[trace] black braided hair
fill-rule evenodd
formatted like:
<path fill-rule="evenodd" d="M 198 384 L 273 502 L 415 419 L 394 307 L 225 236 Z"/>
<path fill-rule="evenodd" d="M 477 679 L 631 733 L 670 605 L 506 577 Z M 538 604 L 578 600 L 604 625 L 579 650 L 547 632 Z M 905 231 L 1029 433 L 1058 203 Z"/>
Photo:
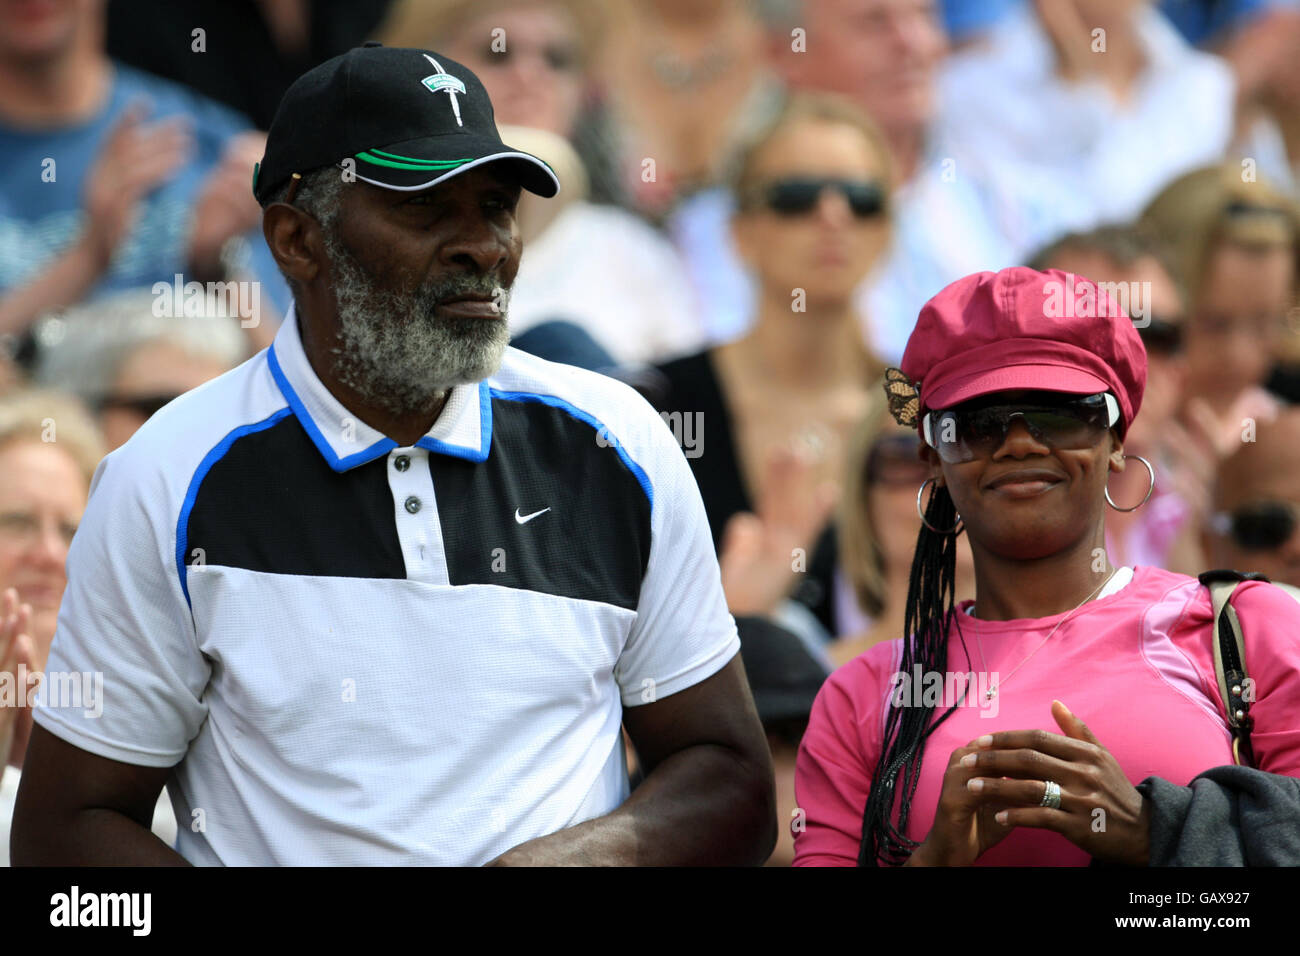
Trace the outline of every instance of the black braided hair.
<path fill-rule="evenodd" d="M 880 755 L 864 811 L 858 866 L 899 865 L 906 862 L 918 844 L 904 834 L 917 785 L 927 736 L 954 712 L 959 702 L 955 702 L 930 726 L 935 706 L 914 706 L 914 699 L 896 707 L 891 691 Z M 904 627 L 904 646 L 901 671 L 911 677 L 918 662 L 925 673 L 944 671 L 947 662 L 949 618 L 953 615 L 957 540 L 963 528 L 954 533 L 940 534 L 921 526 L 911 568 Z M 958 522 L 956 508 L 946 488 L 936 487 L 926 508 L 926 521 L 935 528 L 952 529 Z M 894 816 L 900 777 L 903 794 L 895 825 Z"/>

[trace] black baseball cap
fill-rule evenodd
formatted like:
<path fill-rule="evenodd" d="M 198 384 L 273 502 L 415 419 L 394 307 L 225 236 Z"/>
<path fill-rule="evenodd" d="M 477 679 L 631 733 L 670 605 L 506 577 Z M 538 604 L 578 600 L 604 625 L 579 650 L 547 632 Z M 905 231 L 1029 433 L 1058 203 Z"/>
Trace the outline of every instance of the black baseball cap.
<path fill-rule="evenodd" d="M 268 134 L 265 154 L 254 170 L 253 193 L 262 205 L 294 174 L 354 159 L 356 178 L 377 186 L 403 191 L 421 190 L 485 163 L 499 164 L 521 187 L 546 198 L 557 194 L 560 185 L 553 171 L 539 158 L 506 146 L 499 136 L 490 99 L 480 80 L 465 66 L 428 50 L 384 47 L 372 41 L 329 60 L 298 77 L 281 99 Z"/>

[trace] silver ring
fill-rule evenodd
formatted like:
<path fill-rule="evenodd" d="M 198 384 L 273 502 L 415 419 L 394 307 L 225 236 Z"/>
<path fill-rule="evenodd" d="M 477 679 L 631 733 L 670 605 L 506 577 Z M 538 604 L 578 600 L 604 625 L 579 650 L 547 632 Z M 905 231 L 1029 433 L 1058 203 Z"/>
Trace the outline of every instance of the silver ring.
<path fill-rule="evenodd" d="M 1052 809 L 1060 809 L 1061 803 L 1061 789 L 1059 784 L 1053 781 L 1044 781 L 1045 785 L 1045 792 L 1042 800 L 1040 806 Z"/>
<path fill-rule="evenodd" d="M 1156 479 L 1155 471 L 1151 463 L 1141 456 L 1124 454 L 1123 459 L 1134 458 L 1142 462 L 1149 472 L 1150 480 L 1148 491 L 1142 500 L 1136 505 L 1130 508 L 1118 508 L 1110 497 L 1108 487 L 1104 490 L 1105 498 L 1108 504 L 1117 511 L 1124 512 L 1131 512 L 1136 510 L 1146 503 L 1151 496 L 1154 490 Z"/>

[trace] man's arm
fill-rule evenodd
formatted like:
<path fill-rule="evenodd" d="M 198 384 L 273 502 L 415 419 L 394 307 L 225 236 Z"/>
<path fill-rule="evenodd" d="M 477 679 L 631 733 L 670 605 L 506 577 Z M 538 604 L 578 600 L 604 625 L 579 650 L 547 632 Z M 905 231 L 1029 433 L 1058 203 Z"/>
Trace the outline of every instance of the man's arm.
<path fill-rule="evenodd" d="M 36 724 L 25 756 L 11 831 L 11 858 L 13 865 L 70 866 L 101 865 L 187 865 L 186 861 L 152 833 L 150 828 L 156 801 L 172 769 L 131 765 L 94 755 L 68 743 Z"/>
<path fill-rule="evenodd" d="M 747 683 L 739 654 L 710 678 L 661 700 L 624 710 L 624 722 L 648 776 L 621 807 L 606 815 L 528 842 L 505 853 L 488 865 L 761 865 L 771 855 L 777 836 L 774 776 L 769 750 Z"/>

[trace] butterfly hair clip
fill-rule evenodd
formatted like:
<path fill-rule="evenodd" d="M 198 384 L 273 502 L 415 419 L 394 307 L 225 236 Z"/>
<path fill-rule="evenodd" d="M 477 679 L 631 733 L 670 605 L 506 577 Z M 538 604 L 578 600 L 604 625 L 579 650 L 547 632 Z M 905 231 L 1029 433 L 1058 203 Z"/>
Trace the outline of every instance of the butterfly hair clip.
<path fill-rule="evenodd" d="M 884 388 L 888 402 L 889 411 L 899 424 L 909 427 L 916 427 L 918 423 L 919 407 L 919 392 L 917 386 L 898 368 L 890 367 L 885 370 Z"/>

